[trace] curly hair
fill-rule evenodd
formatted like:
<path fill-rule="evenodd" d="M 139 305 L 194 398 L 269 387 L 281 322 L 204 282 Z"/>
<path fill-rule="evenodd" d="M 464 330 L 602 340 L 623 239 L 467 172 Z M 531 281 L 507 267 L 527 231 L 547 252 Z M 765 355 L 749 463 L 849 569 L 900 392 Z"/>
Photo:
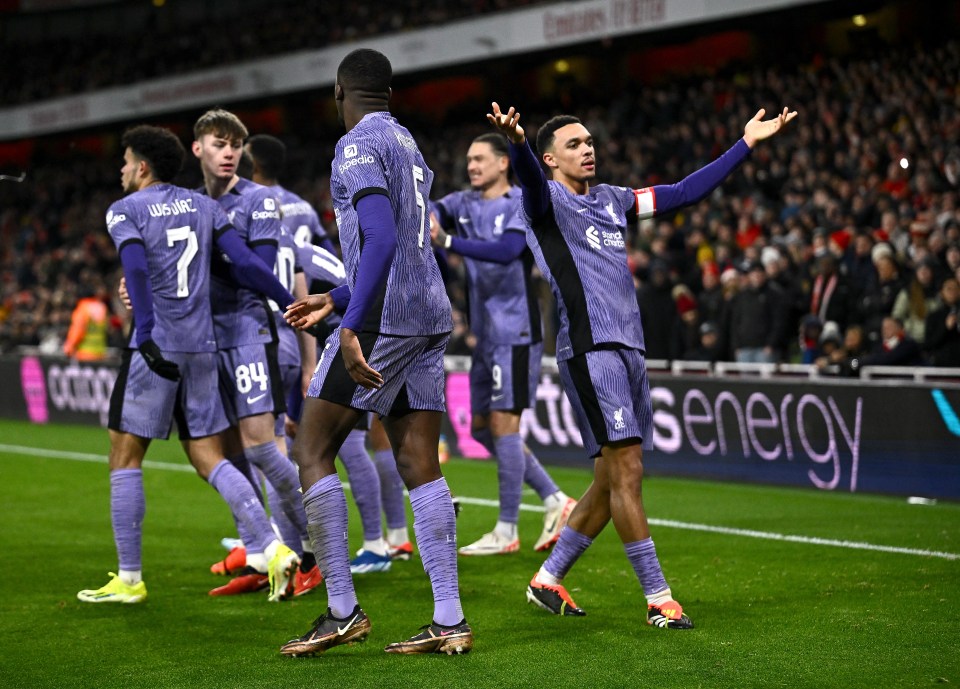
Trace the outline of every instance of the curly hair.
<path fill-rule="evenodd" d="M 138 125 L 125 131 L 121 139 L 121 144 L 124 149 L 129 148 L 136 157 L 147 162 L 154 177 L 163 182 L 170 182 L 181 170 L 186 154 L 184 146 L 172 131 L 161 127 L 146 125 Z"/>

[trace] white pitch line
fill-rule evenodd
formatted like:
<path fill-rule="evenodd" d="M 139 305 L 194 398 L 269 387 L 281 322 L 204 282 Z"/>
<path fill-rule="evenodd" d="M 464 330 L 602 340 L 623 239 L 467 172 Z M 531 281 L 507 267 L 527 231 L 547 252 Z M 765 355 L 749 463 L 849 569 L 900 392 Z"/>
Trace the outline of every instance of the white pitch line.
<path fill-rule="evenodd" d="M 716 526 L 659 519 L 649 519 L 650 523 L 658 526 L 739 536 L 761 539 L 863 550 L 940 558 L 950 560 L 960 560 L 960 554 L 939 551 L 870 544 L 870 543 L 812 537 Z"/>
<path fill-rule="evenodd" d="M 648 523 L 657 526 L 776 541 L 907 555 L 938 558 L 955 561 L 960 559 L 960 554 L 948 552 L 880 545 L 862 542 L 821 538 L 692 523 L 663 519 L 651 518 Z M 108 463 L 108 458 L 103 455 L 0 444 L 0 452 L 8 452 L 22 455 L 100 463 Z M 189 472 L 194 472 L 191 465 L 145 460 L 143 466 L 150 469 Z M 495 508 L 499 507 L 498 501 L 457 495 L 460 503 Z M 546 509 L 541 505 L 520 504 L 520 510 L 543 513 Z"/>
<path fill-rule="evenodd" d="M 108 457 L 104 455 L 37 448 L 4 444 L 0 444 L 0 452 L 8 452 L 31 456 L 98 463 L 108 463 Z M 143 466 L 150 469 L 175 471 L 195 473 L 194 467 L 188 464 L 177 464 L 166 462 L 158 462 L 144 459 Z"/>

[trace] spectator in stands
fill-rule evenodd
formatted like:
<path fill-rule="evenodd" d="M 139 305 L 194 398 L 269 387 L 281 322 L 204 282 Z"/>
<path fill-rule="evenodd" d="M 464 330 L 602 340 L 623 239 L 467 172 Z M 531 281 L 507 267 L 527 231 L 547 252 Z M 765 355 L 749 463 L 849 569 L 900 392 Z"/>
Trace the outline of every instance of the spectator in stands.
<path fill-rule="evenodd" d="M 842 334 L 837 324 L 833 321 L 829 321 L 824 324 L 819 339 L 819 345 L 820 353 L 817 359 L 824 358 L 830 359 L 839 355 L 842 350 Z"/>
<path fill-rule="evenodd" d="M 945 267 L 945 271 L 946 275 L 951 276 L 955 275 L 958 269 L 960 269 L 960 244 L 952 243 L 947 246 L 944 252 L 943 262 Z"/>
<path fill-rule="evenodd" d="M 683 359 L 685 352 L 700 345 L 700 327 L 701 319 L 697 301 L 688 287 L 684 285 L 679 285 L 673 289 L 677 313 L 679 317 L 676 321 L 676 334 L 670 359 Z"/>
<path fill-rule="evenodd" d="M 739 293 L 733 303 L 731 322 L 732 343 L 737 363 L 775 363 L 780 361 L 784 350 L 786 321 L 783 294 L 776 284 L 767 282 L 765 270 L 758 261 L 745 266 L 748 283 L 746 289 Z"/>
<path fill-rule="evenodd" d="M 822 355 L 820 347 L 820 341 L 823 330 L 823 324 L 817 315 L 807 314 L 801 322 L 798 339 L 800 351 L 800 364 L 812 364 L 816 359 Z"/>
<path fill-rule="evenodd" d="M 931 233 L 931 225 L 927 216 L 921 215 L 914 220 L 910 225 L 909 235 L 910 239 L 904 253 L 908 262 L 915 266 L 919 264 L 924 256 L 928 255 L 929 251 L 929 241 Z"/>
<path fill-rule="evenodd" d="M 700 276 L 701 287 L 698 294 L 699 309 L 701 318 L 705 321 L 713 321 L 715 325 L 721 320 L 721 315 L 724 305 L 723 293 L 720 283 L 720 274 L 718 265 L 712 261 L 708 261 L 703 264 Z"/>
<path fill-rule="evenodd" d="M 923 260 L 915 269 L 913 278 L 908 285 L 901 290 L 897 297 L 891 312 L 893 316 L 902 322 L 907 333 L 912 339 L 922 346 L 925 339 L 926 316 L 941 305 L 934 277 L 935 260 L 927 258 Z"/>
<path fill-rule="evenodd" d="M 847 377 L 855 377 L 859 375 L 860 361 L 864 355 L 867 341 L 862 327 L 858 325 L 852 325 L 846 331 L 842 345 L 817 359 L 814 363 L 822 373 Z"/>
<path fill-rule="evenodd" d="M 919 344 L 906 333 L 903 322 L 892 316 L 888 316 L 883 319 L 881 330 L 882 340 L 879 349 L 861 359 L 861 366 L 916 366 L 924 364 Z"/>
<path fill-rule="evenodd" d="M 864 295 L 871 294 L 877 290 L 878 284 L 877 272 L 872 259 L 872 251 L 875 243 L 867 232 L 858 232 L 852 242 L 852 247 L 847 255 L 846 262 L 847 274 L 852 296 L 855 302 L 861 301 Z"/>
<path fill-rule="evenodd" d="M 903 288 L 903 282 L 900 277 L 899 268 L 890 245 L 885 243 L 879 243 L 872 249 L 872 260 L 877 272 L 877 286 L 875 290 L 864 293 L 859 299 L 858 308 L 860 321 L 871 339 L 878 341 L 880 328 L 883 318 L 891 314 L 898 295 Z"/>
<path fill-rule="evenodd" d="M 850 289 L 845 276 L 839 272 L 837 255 L 828 250 L 817 258 L 817 275 L 812 286 L 809 312 L 819 317 L 822 322 L 832 321 L 838 324 L 841 328 L 845 328 L 850 320 L 851 302 L 851 296 Z"/>
<path fill-rule="evenodd" d="M 720 361 L 721 350 L 720 333 L 718 325 L 712 321 L 706 321 L 698 328 L 699 339 L 698 344 L 684 353 L 682 358 L 686 361 L 706 361 L 712 363 Z"/>
<path fill-rule="evenodd" d="M 924 348 L 928 354 L 933 365 L 945 367 L 960 367 L 960 307 L 960 285 L 955 278 L 950 277 L 943 281 L 940 292 L 942 305 L 929 314 L 926 321 Z"/>
<path fill-rule="evenodd" d="M 734 357 L 732 325 L 733 307 L 737 297 L 741 290 L 741 275 L 737 270 L 731 267 L 722 272 L 720 278 L 723 300 L 722 307 L 719 314 L 718 323 L 720 330 L 720 361 L 732 361 Z"/>
<path fill-rule="evenodd" d="M 656 327 L 650 327 L 644 332 L 647 360 L 670 359 L 675 349 L 673 344 L 678 318 L 677 306 L 672 295 L 672 285 L 667 264 L 656 258 L 649 266 L 647 282 L 638 289 L 636 294 L 643 323 L 656 324 Z"/>

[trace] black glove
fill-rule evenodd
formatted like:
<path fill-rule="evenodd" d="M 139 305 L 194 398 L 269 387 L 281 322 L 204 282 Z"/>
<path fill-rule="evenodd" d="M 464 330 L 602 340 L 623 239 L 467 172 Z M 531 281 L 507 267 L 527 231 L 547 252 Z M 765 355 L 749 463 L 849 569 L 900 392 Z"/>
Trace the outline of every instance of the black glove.
<path fill-rule="evenodd" d="M 139 345 L 139 350 L 149 368 L 158 375 L 168 380 L 175 381 L 180 380 L 180 370 L 176 363 L 164 358 L 161 351 L 154 341 L 148 340 Z"/>

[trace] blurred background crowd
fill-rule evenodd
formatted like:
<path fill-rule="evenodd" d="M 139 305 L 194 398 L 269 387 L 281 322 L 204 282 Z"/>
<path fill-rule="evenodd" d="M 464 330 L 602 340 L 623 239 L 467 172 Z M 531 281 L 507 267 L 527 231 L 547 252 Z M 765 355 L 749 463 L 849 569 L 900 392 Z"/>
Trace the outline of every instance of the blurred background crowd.
<path fill-rule="evenodd" d="M 580 116 L 597 141 L 598 181 L 637 187 L 676 182 L 721 154 L 742 135 L 743 127 L 760 107 L 797 109 L 800 114 L 789 130 L 762 145 L 720 189 L 685 211 L 639 223 L 628 236 L 630 269 L 634 273 L 650 359 L 812 363 L 831 373 L 855 376 L 862 365 L 926 365 L 960 367 L 960 42 L 949 37 L 933 43 L 877 44 L 846 57 L 817 53 L 779 62 L 742 60 L 710 70 L 686 70 L 636 88 L 610 89 L 607 83 L 558 78 L 553 88 L 537 93 L 493 85 L 485 96 L 514 97 L 530 133 L 551 115 L 566 111 Z M 119 152 L 70 149 L 55 156 L 35 156 L 24 184 L 0 183 L 0 350 L 32 345 L 51 353 L 61 351 L 81 286 L 112 305 L 110 343 L 122 345 L 124 312 L 113 302 L 119 264 L 103 223 L 104 209 L 119 195 Z M 422 0 L 367 17 L 358 8 L 366 3 L 319 3 L 317 13 L 289 13 L 286 49 L 278 27 L 256 37 L 262 54 L 313 44 L 293 37 L 335 6 L 349 19 L 322 40 L 338 40 L 503 8 L 503 1 L 456 3 Z M 424 115 L 422 103 L 401 102 L 394 112 L 412 131 L 435 174 L 434 199 L 466 185 L 464 155 L 472 138 L 485 131 L 486 100 L 448 111 L 442 123 Z M 316 206 L 330 233 L 336 235 L 329 198 L 327 171 L 337 131 L 326 126 L 314 138 L 288 137 L 292 157 L 305 162 L 284 183 Z M 461 261 L 450 255 L 450 293 L 457 323 L 450 353 L 468 353 L 473 343 L 466 321 Z M 15 80 L 22 90 L 4 88 L 5 95 L 19 101 L 59 92 L 58 84 L 33 84 L 5 69 L 3 81 Z M 156 75 L 138 71 L 139 57 L 98 78 L 114 83 Z M 555 319 L 550 295 L 541 281 L 548 353 L 552 351 Z M 170 64 L 180 50 L 158 49 L 161 74 L 203 63 Z M 183 174 L 183 184 L 196 185 L 199 179 L 193 166 Z"/>

